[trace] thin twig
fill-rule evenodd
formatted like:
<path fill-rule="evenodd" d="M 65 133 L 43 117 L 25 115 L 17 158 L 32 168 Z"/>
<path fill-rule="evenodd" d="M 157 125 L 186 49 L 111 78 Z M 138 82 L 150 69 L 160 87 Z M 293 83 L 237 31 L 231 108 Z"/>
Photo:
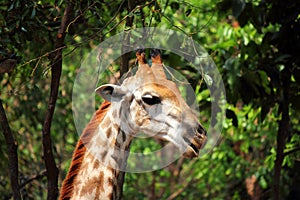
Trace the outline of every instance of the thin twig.
<path fill-rule="evenodd" d="M 32 59 L 20 65 L 19 67 L 22 67 L 35 61 L 38 60 L 38 63 L 43 57 L 47 57 L 52 54 L 63 49 L 67 48 L 66 46 L 62 46 L 62 47 L 57 48 L 49 52 L 47 52 L 40 56 Z M 67 25 L 66 31 L 67 33 L 70 26 L 71 25 L 75 23 L 87 10 L 96 4 L 96 2 L 93 2 L 92 4 L 88 6 L 76 17 Z M 74 45 L 75 47 L 76 48 L 82 44 L 84 43 L 82 42 L 83 43 L 79 43 L 79 45 Z M 33 75 L 33 74 L 36 69 L 36 67 L 35 67 L 32 72 L 31 75 Z M 36 65 L 37 67 L 37 64 Z"/>
<path fill-rule="evenodd" d="M 20 185 L 20 189 L 24 187 L 28 184 L 35 180 L 37 180 L 44 177 L 45 175 L 46 177 L 46 170 L 44 170 L 39 173 L 34 175 L 27 179 L 22 183 Z"/>
<path fill-rule="evenodd" d="M 70 21 L 68 25 L 67 24 L 66 32 L 68 32 L 70 26 L 76 22 L 79 18 L 83 16 L 83 13 L 87 11 L 89 8 L 93 7 L 96 3 L 96 1 L 94 2 L 90 5 L 86 7 L 83 11 L 84 12 L 81 12 L 78 16 L 73 19 L 75 20 Z"/>
<path fill-rule="evenodd" d="M 200 84 L 199 84 L 201 88 L 201 86 L 202 85 L 204 78 L 205 74 L 204 73 L 202 64 L 200 62 L 201 76 Z M 193 45 L 193 49 L 196 55 L 196 57 L 200 57 L 200 55 L 199 55 L 194 43 L 194 40 L 191 39 L 192 45 Z"/>
<path fill-rule="evenodd" d="M 21 67 L 22 67 L 26 65 L 31 63 L 32 62 L 37 61 L 35 60 L 39 60 L 44 57 L 47 57 L 51 54 L 56 53 L 56 52 L 61 50 L 65 48 L 66 48 L 66 46 L 62 46 L 62 47 L 57 48 L 49 52 L 47 52 L 40 56 L 32 59 L 18 66 Z"/>
<path fill-rule="evenodd" d="M 168 20 L 172 25 L 174 27 L 186 35 L 190 36 L 191 34 L 186 32 L 184 29 L 174 24 L 170 18 L 163 14 L 161 15 Z"/>
<path fill-rule="evenodd" d="M 37 180 L 43 178 L 45 175 L 46 177 L 46 170 L 44 170 L 39 173 L 34 175 L 27 179 L 19 185 L 19 191 L 23 190 L 21 189 L 23 188 L 28 184 L 35 180 Z M 6 199 L 10 198 L 9 199 L 13 196 L 13 193 L 11 193 L 7 195 L 8 198 Z"/>
<path fill-rule="evenodd" d="M 147 6 L 152 4 L 152 3 L 156 1 L 157 0 L 153 0 L 149 2 L 144 5 L 140 5 L 135 7 L 130 13 L 125 16 L 116 24 L 108 31 L 102 35 L 104 36 L 111 32 L 113 30 L 119 25 L 136 11 L 136 10 L 141 9 Z M 98 33 L 103 31 L 106 26 L 104 26 L 101 30 L 96 33 Z M 112 21 L 111 19 L 110 22 Z"/>
<path fill-rule="evenodd" d="M 180 189 L 179 189 L 170 195 L 167 199 L 168 200 L 172 200 L 179 196 L 193 181 L 193 177 L 191 180 L 185 179 L 183 183 L 179 184 L 181 185 Z"/>
<path fill-rule="evenodd" d="M 190 82 L 182 81 L 176 78 L 173 74 L 168 68 L 168 67 L 163 64 L 162 67 L 163 65 L 163 67 L 171 77 L 173 81 L 175 81 L 181 84 L 188 85 L 186 84 L 190 84 L 188 83 Z"/>
<path fill-rule="evenodd" d="M 103 27 L 92 36 L 87 39 L 88 40 L 81 42 L 83 43 L 92 39 L 93 39 L 106 28 L 107 28 L 108 25 L 115 20 L 115 19 L 118 15 L 119 14 L 124 2 L 126 1 L 124 0 L 123 0 L 117 10 L 115 14 Z M 118 26 L 124 19 L 124 18 L 118 23 L 117 22 Z M 103 34 L 103 36 L 104 36 L 110 32 L 109 30 L 107 33 Z M 111 30 L 113 30 L 112 28 Z"/>

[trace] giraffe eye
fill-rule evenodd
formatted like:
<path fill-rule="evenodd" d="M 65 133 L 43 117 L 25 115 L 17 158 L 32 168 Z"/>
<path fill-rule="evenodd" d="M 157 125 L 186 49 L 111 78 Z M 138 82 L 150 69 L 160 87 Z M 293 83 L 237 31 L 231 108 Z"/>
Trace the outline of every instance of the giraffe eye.
<path fill-rule="evenodd" d="M 149 105 L 153 105 L 161 103 L 161 101 L 159 97 L 158 96 L 154 96 L 150 94 L 147 94 L 142 97 L 143 102 Z"/>

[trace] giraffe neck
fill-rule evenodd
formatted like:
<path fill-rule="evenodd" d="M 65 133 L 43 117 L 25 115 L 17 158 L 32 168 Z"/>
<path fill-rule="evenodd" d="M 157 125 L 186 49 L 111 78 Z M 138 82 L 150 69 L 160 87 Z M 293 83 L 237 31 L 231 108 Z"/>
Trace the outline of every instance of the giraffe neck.
<path fill-rule="evenodd" d="M 108 107 L 102 106 L 99 108 L 100 112 L 106 109 L 108 110 L 104 113 L 104 112 L 97 116 L 97 112 L 83 133 L 75 151 L 69 172 L 74 174 L 68 174 L 62 188 L 62 194 L 61 199 L 115 199 L 120 199 L 122 195 L 122 190 L 125 172 L 130 144 L 132 139 L 129 135 L 122 131 L 120 127 L 120 122 L 115 120 L 119 118 L 115 114 L 113 109 Z M 70 198 L 63 198 L 64 188 L 69 188 L 71 188 L 68 195 L 64 195 Z M 79 151 L 85 151 L 78 156 Z M 76 162 L 79 158 L 80 156 L 81 162 Z M 112 118 L 113 115 L 117 118 Z M 68 185 L 69 182 L 73 182 L 72 183 Z"/>

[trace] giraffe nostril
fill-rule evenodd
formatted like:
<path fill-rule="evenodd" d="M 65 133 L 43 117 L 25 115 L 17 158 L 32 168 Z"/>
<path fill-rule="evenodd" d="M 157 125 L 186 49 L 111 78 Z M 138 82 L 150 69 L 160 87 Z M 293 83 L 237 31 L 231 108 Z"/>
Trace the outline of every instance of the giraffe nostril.
<path fill-rule="evenodd" d="M 197 133 L 204 135 L 207 135 L 207 133 L 205 129 L 204 129 L 202 125 L 199 124 L 197 128 Z"/>

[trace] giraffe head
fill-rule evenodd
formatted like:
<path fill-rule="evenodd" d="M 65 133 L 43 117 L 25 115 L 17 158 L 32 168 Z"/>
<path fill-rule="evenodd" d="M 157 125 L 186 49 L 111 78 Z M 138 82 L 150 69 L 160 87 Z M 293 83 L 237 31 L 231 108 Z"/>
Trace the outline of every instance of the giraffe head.
<path fill-rule="evenodd" d="M 206 132 L 202 125 L 199 123 L 198 118 L 194 111 L 188 106 L 182 97 L 175 83 L 167 79 L 163 69 L 163 66 L 159 50 L 152 50 L 151 54 L 152 60 L 152 64 L 151 68 L 146 62 L 144 51 L 138 51 L 136 54 L 139 66 L 135 75 L 125 79 L 121 85 L 105 84 L 96 89 L 96 93 L 103 97 L 106 100 L 112 102 L 112 108 L 114 111 L 115 119 L 119 121 L 120 127 L 125 133 L 134 136 L 137 132 L 142 132 L 147 135 L 170 142 L 179 148 L 180 152 L 186 157 L 197 157 L 200 149 L 204 146 L 206 139 Z"/>

